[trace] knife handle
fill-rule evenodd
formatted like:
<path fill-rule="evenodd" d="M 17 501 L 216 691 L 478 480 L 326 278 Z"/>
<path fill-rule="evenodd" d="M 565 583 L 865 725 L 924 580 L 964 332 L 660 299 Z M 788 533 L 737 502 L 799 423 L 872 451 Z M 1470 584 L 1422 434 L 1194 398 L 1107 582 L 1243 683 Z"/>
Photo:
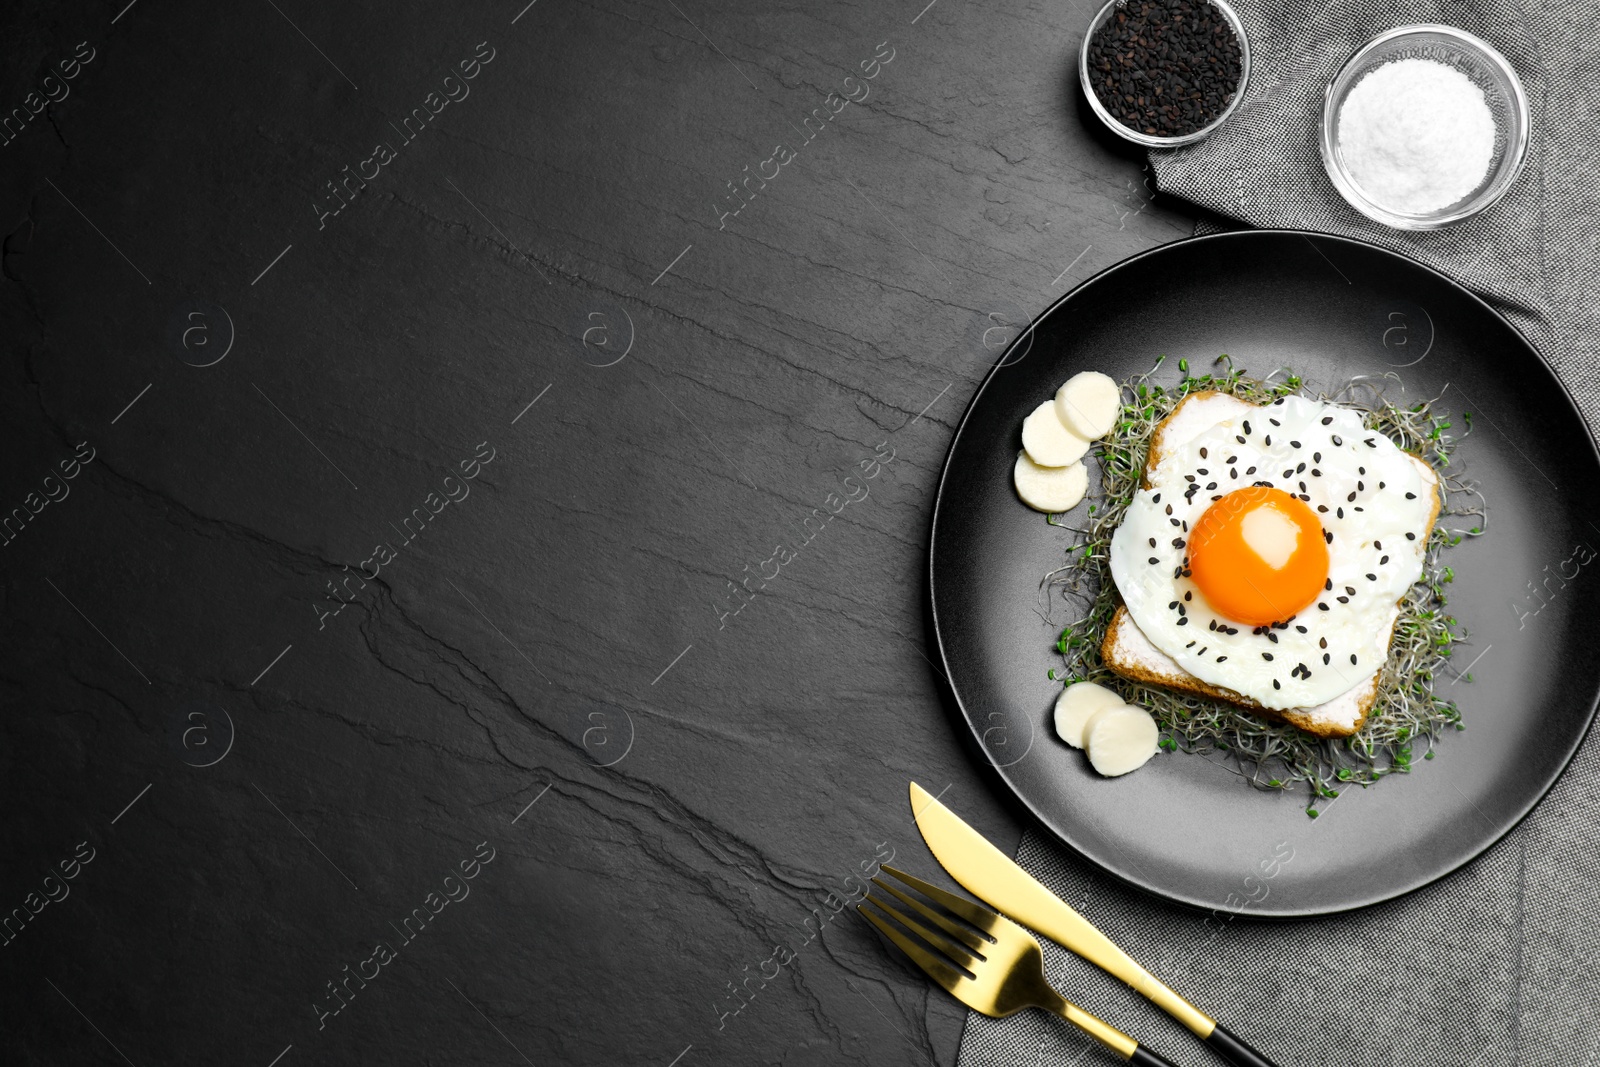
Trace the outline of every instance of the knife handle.
<path fill-rule="evenodd" d="M 1215 1025 L 1211 1034 L 1204 1040 L 1221 1058 L 1236 1067 L 1276 1067 L 1273 1063 L 1219 1023 Z"/>
<path fill-rule="evenodd" d="M 1170 1062 L 1159 1055 L 1150 1051 L 1141 1045 L 1135 1048 L 1128 1061 L 1134 1067 L 1175 1067 Z"/>

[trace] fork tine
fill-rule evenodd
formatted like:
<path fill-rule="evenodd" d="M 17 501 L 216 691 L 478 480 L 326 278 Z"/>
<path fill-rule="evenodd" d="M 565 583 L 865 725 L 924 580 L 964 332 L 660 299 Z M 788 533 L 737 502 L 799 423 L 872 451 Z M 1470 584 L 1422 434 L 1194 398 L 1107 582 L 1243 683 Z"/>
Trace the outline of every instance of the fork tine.
<path fill-rule="evenodd" d="M 897 946 L 933 980 L 948 991 L 959 996 L 957 989 L 968 979 L 943 958 L 933 953 L 867 908 L 864 903 L 857 906 L 856 910 Z"/>
<path fill-rule="evenodd" d="M 954 943 L 948 938 L 930 929 L 883 900 L 870 894 L 867 898 L 882 911 L 921 938 L 932 948 L 941 953 L 958 966 L 973 972 L 984 961 L 983 957 L 961 945 Z"/>
<path fill-rule="evenodd" d="M 872 883 L 895 897 L 913 909 L 920 915 L 937 925 L 948 934 L 960 941 L 970 949 L 981 955 L 988 943 L 982 937 L 899 889 L 877 878 L 872 878 Z"/>
<path fill-rule="evenodd" d="M 880 870 L 909 885 L 931 899 L 936 901 L 977 928 L 986 932 L 992 932 L 1007 920 L 1000 914 L 887 865 L 881 865 Z"/>

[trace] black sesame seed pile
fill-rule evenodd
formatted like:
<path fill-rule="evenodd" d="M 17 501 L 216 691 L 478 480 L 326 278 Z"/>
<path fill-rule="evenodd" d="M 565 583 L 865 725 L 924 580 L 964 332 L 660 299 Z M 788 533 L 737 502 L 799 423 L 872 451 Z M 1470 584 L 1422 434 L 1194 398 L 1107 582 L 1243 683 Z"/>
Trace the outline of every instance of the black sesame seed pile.
<path fill-rule="evenodd" d="M 1104 108 L 1121 124 L 1149 135 L 1170 137 L 1187 135 L 1208 125 L 1230 104 L 1242 75 L 1240 42 L 1218 7 L 1204 0 L 1130 0 L 1120 4 L 1102 26 L 1095 30 L 1089 46 L 1088 69 L 1093 92 Z"/>

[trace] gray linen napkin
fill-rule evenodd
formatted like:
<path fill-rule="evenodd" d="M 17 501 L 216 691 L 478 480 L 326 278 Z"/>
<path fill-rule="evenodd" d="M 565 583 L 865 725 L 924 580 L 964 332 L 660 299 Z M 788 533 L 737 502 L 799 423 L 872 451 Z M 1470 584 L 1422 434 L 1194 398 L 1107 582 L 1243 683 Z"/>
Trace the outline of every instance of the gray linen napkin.
<path fill-rule="evenodd" d="M 1591 290 L 1600 260 L 1600 10 L 1580 0 L 1377 3 L 1372 0 L 1235 0 L 1250 35 L 1255 67 L 1245 101 L 1227 126 L 1196 146 L 1150 154 L 1160 190 L 1254 226 L 1303 228 L 1363 238 L 1422 260 L 1479 293 L 1515 324 L 1554 365 L 1593 428 L 1600 419 L 1600 299 Z M 1592 737 L 1544 803 L 1500 844 L 1467 868 L 1406 898 L 1349 915 L 1286 925 L 1236 920 L 1221 927 L 1123 887 L 1032 828 L 1019 845 L 1018 862 L 1080 910 L 1147 967 L 1225 1019 L 1283 1067 L 1409 1064 L 1527 1064 L 1593 1067 L 1600 1059 L 1600 743 Z M 1323 87 L 1353 50 L 1384 29 L 1415 22 L 1451 23 L 1483 37 L 1509 58 L 1525 84 L 1534 116 L 1527 164 L 1515 187 L 1485 214 L 1441 232 L 1408 235 L 1381 228 L 1349 208 L 1327 180 L 1316 145 Z M 959 1058 L 960 1067 L 1116 1062 L 1061 1020 L 1033 1010 L 1003 1021 L 970 1013 Z M 1046 942 L 1047 969 L 1067 995 L 1182 1064 L 1220 1063 L 1137 995 L 1055 945 Z"/>

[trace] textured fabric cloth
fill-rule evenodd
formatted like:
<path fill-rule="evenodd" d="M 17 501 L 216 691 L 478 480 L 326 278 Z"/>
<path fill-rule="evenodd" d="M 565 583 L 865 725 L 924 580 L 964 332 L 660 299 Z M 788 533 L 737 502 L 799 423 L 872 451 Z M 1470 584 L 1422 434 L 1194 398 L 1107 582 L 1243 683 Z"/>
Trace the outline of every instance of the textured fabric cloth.
<path fill-rule="evenodd" d="M 1252 44 L 1254 68 L 1245 101 L 1227 126 L 1193 147 L 1150 153 L 1159 188 L 1246 225 L 1308 229 L 1362 238 L 1422 260 L 1483 296 L 1526 334 L 1557 370 L 1593 428 L 1600 423 L 1600 298 L 1592 291 L 1600 256 L 1600 9 L 1572 0 L 1377 3 L 1372 0 L 1235 0 Z M 1043 834 L 1027 830 L 1017 860 L 1171 986 L 1219 1014 L 1282 1067 L 1422 1064 L 1598 1065 L 1600 1047 L 1600 742 L 1591 737 L 1548 797 L 1521 826 L 1474 864 L 1406 898 L 1352 914 L 1289 925 L 1235 920 L 1220 927 L 1119 885 Z M 1527 164 L 1515 187 L 1485 214 L 1441 232 L 1408 235 L 1383 228 L 1351 209 L 1327 181 L 1317 145 L 1324 87 L 1347 57 L 1378 32 L 1417 21 L 1455 24 L 1489 41 L 1515 65 L 1529 97 L 1533 120 Z M 1181 1064 L 1221 1063 L 1149 1003 L 1055 944 L 1045 943 L 1047 970 L 1066 995 Z M 1033 1010 L 1002 1021 L 970 1013 L 959 1059 L 961 1067 L 1117 1062 L 1061 1020 Z"/>

